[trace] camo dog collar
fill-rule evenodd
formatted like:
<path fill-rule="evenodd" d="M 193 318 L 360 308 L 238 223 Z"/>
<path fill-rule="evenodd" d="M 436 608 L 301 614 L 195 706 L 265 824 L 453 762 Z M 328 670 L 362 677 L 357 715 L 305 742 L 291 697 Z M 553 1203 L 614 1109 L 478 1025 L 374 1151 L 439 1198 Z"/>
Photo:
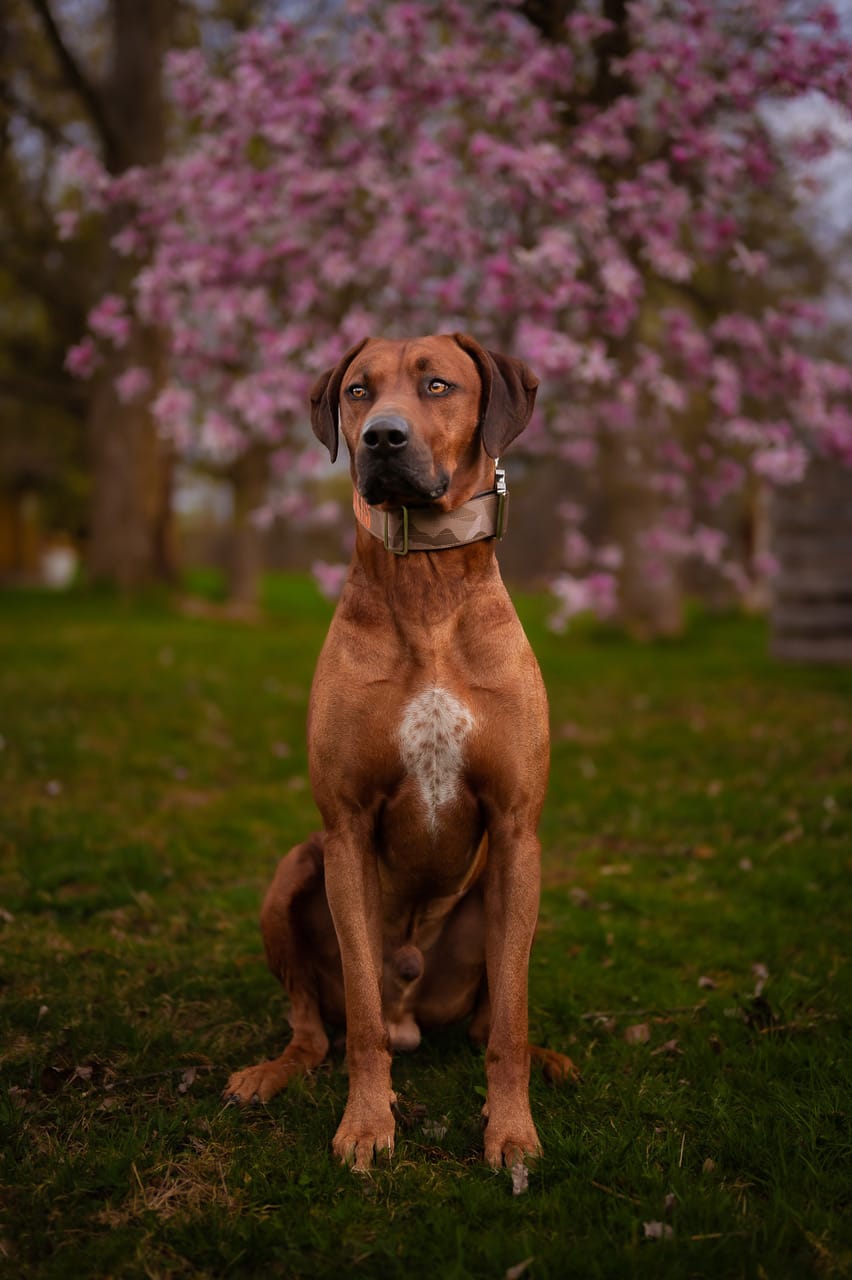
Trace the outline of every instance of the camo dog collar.
<path fill-rule="evenodd" d="M 403 506 L 390 512 L 369 506 L 357 492 L 353 494 L 353 509 L 360 524 L 384 544 L 388 551 L 397 555 L 405 555 L 411 551 L 439 551 L 491 538 L 502 539 L 507 527 L 508 497 L 504 472 L 498 468 L 495 488 L 477 495 L 457 509 L 447 512 L 430 508 L 410 508 Z"/>

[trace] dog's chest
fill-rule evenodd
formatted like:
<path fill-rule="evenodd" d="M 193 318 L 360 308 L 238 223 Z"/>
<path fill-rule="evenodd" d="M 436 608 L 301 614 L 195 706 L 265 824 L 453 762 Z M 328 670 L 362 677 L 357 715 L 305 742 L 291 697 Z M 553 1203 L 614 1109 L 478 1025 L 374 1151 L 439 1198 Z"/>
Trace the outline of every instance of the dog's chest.
<path fill-rule="evenodd" d="M 439 686 L 430 686 L 416 695 L 404 706 L 398 732 L 401 759 L 407 774 L 415 783 L 426 814 L 429 827 L 434 830 L 438 822 L 439 812 L 455 798 L 458 792 L 465 762 L 465 746 L 475 724 L 475 719 L 469 707 L 452 693 Z"/>

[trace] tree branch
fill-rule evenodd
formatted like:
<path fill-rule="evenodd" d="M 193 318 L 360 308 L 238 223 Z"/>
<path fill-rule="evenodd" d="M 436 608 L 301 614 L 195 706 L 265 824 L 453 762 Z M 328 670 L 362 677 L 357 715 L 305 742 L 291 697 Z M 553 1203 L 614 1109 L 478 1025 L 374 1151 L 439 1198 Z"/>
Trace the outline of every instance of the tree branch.
<path fill-rule="evenodd" d="M 103 147 L 105 161 L 109 169 L 116 161 L 119 153 L 118 140 L 107 117 L 101 97 L 87 77 L 64 40 L 50 8 L 49 0 L 30 0 L 31 6 L 40 21 L 46 38 L 61 68 L 67 85 L 76 95 L 85 109 L 100 138 Z"/>
<path fill-rule="evenodd" d="M 594 40 L 594 48 L 597 67 L 595 81 L 591 94 L 592 101 L 601 106 L 607 106 L 628 91 L 629 84 L 623 75 L 615 73 L 612 66 L 614 60 L 626 57 L 630 51 L 628 24 L 627 0 L 603 0 L 603 15 L 612 25 L 610 31 Z"/>
<path fill-rule="evenodd" d="M 10 113 L 20 115 L 32 126 L 47 137 L 55 146 L 68 146 L 68 139 L 61 127 L 47 115 L 19 96 L 6 85 L 0 85 L 0 99 L 5 105 Z"/>

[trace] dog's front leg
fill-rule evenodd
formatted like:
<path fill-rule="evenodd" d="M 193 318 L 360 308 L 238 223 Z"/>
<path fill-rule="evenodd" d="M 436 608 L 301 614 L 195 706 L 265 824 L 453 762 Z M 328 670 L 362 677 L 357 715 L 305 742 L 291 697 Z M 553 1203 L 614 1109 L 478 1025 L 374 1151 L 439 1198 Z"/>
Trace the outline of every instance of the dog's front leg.
<path fill-rule="evenodd" d="M 381 894 L 375 853 L 365 823 L 355 820 L 327 834 L 325 845 L 325 880 L 327 897 L 336 930 L 342 961 L 346 1009 L 349 1094 L 344 1115 L 332 1144 L 336 1157 L 360 1171 L 370 1168 L 374 1154 L 389 1156 L 393 1150 L 395 1122 L 391 1110 L 392 1095 L 388 1038 L 382 1015 L 381 988 L 382 962 L 382 923 Z"/>
<path fill-rule="evenodd" d="M 485 889 L 487 974 L 491 1006 L 490 1027 L 486 1055 L 487 1090 L 485 1144 L 485 1160 L 494 1167 L 514 1165 L 517 1161 L 540 1154 L 540 1145 L 529 1106 L 528 992 L 529 957 L 536 925 L 540 890 L 540 848 L 536 835 L 515 820 L 505 819 L 489 825 L 489 847 Z"/>

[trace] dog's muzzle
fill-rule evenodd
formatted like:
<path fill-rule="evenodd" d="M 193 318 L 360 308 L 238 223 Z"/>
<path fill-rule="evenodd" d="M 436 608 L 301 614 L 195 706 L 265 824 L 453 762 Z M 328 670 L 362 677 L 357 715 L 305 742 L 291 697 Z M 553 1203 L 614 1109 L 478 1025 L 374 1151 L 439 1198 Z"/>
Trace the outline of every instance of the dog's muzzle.
<path fill-rule="evenodd" d="M 415 434 L 410 423 L 399 414 L 378 414 L 367 420 L 362 429 L 356 455 L 357 489 L 371 506 L 390 501 L 422 503 L 438 500 L 447 492 L 450 477 L 442 470 L 436 470 L 430 449 Z"/>

